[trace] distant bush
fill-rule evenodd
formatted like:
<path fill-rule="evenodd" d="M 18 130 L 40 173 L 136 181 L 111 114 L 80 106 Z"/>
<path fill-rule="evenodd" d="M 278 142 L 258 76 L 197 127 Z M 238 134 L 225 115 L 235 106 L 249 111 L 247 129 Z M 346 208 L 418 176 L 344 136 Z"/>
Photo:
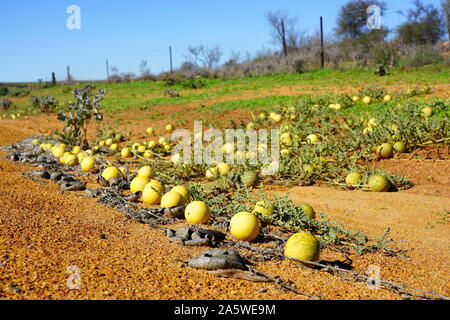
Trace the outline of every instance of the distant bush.
<path fill-rule="evenodd" d="M 399 66 L 404 67 L 415 67 L 433 64 L 442 63 L 444 60 L 441 54 L 434 49 L 430 47 L 424 46 L 420 46 L 412 49 L 410 54 L 402 57 L 399 61 Z"/>
<path fill-rule="evenodd" d="M 31 99 L 31 103 L 33 107 L 39 109 L 42 113 L 47 113 L 55 111 L 59 104 L 57 100 L 56 100 L 53 96 L 49 95 L 48 96 L 44 96 L 40 97 L 32 96 Z"/>
<path fill-rule="evenodd" d="M 12 103 L 9 99 L 5 98 L 1 98 L 0 101 L 0 108 L 2 111 L 6 111 L 7 110 L 11 107 Z"/>
<path fill-rule="evenodd" d="M 166 74 L 165 77 L 164 82 L 165 80 L 167 86 L 171 87 L 172 86 L 181 86 L 182 88 L 189 89 L 199 89 L 205 87 L 207 84 L 204 78 L 203 78 L 198 75 L 194 75 L 193 78 L 188 78 L 183 75 L 184 74 L 178 73 L 174 73 L 176 74 Z"/>
<path fill-rule="evenodd" d="M 0 87 L 0 96 L 5 96 L 9 93 L 9 89 L 7 87 L 1 86 Z"/>
<path fill-rule="evenodd" d="M 384 42 L 380 42 L 376 45 L 374 45 L 371 51 L 371 59 L 373 64 L 380 64 L 386 66 L 393 66 L 397 64 L 399 58 L 397 54 L 395 46 L 391 43 L 386 42 L 382 41 Z"/>
<path fill-rule="evenodd" d="M 27 89 L 23 90 L 17 91 L 10 91 L 8 95 L 11 97 L 24 97 L 30 94 L 31 92 L 31 90 Z"/>

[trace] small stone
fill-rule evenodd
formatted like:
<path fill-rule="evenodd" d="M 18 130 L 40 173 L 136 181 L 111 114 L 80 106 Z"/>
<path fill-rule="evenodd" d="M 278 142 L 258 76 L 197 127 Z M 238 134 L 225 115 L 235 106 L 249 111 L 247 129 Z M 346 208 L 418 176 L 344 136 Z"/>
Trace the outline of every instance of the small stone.
<path fill-rule="evenodd" d="M 184 239 L 189 240 L 193 230 L 189 227 L 183 227 L 179 229 L 178 229 L 175 233 L 176 236 Z"/>

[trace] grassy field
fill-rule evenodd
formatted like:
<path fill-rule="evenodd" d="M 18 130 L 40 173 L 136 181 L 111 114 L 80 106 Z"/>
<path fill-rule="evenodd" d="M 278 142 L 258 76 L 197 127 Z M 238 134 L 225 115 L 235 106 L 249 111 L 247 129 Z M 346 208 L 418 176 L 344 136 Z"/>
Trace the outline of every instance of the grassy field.
<path fill-rule="evenodd" d="M 163 93 L 167 87 L 165 81 L 149 82 L 111 83 L 96 83 L 97 87 L 105 88 L 107 93 L 103 101 L 103 108 L 107 111 L 118 111 L 135 108 L 141 108 L 145 110 L 158 110 L 161 106 L 192 105 L 207 105 L 209 109 L 220 112 L 240 108 L 262 108 L 276 104 L 288 104 L 296 101 L 296 96 L 306 93 L 314 95 L 332 89 L 340 93 L 354 93 L 356 88 L 379 87 L 398 87 L 411 85 L 418 86 L 426 84 L 431 86 L 436 85 L 448 84 L 449 66 L 436 65 L 407 70 L 391 70 L 389 75 L 385 77 L 380 77 L 367 70 L 360 68 L 345 71 L 333 70 L 324 70 L 301 74 L 284 74 L 225 80 L 221 79 L 204 79 L 205 86 L 200 89 L 186 89 L 179 85 L 172 87 L 179 92 L 180 97 L 171 97 Z M 72 100 L 71 89 L 77 85 L 65 85 L 50 88 L 33 90 L 30 95 L 25 97 L 11 98 L 16 108 L 21 109 L 30 105 L 30 96 L 52 95 L 63 104 Z"/>

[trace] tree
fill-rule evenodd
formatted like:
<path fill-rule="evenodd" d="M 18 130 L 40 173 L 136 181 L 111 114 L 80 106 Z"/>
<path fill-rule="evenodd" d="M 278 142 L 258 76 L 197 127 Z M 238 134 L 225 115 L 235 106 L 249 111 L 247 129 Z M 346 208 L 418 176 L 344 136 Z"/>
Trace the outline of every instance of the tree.
<path fill-rule="evenodd" d="M 339 37 L 346 38 L 357 38 L 366 34 L 370 31 L 367 26 L 368 15 L 367 11 L 370 5 L 374 5 L 378 6 L 381 10 L 381 17 L 387 9 L 385 2 L 374 0 L 352 0 L 347 3 L 341 7 L 338 17 L 337 24 L 336 33 Z"/>
<path fill-rule="evenodd" d="M 450 41 L 450 0 L 442 0 L 441 4 L 442 6 L 443 13 L 446 20 L 447 28 L 447 33 Z"/>
<path fill-rule="evenodd" d="M 198 67 L 202 66 L 211 69 L 217 67 L 223 55 L 222 49 L 218 46 L 212 47 L 214 48 L 209 48 L 203 45 L 199 45 L 195 46 L 188 46 L 188 58 L 191 62 L 193 64 Z"/>
<path fill-rule="evenodd" d="M 406 14 L 402 13 L 406 18 L 406 22 L 399 26 L 397 30 L 399 38 L 404 44 L 424 45 L 429 44 L 434 44 L 441 39 L 445 32 L 445 27 L 443 19 L 438 9 L 431 4 L 425 5 L 419 0 L 414 0 L 414 8 L 408 10 Z"/>
<path fill-rule="evenodd" d="M 287 56 L 289 48 L 298 48 L 301 43 L 301 35 L 297 28 L 297 18 L 293 17 L 289 17 L 287 13 L 280 11 L 274 12 L 268 12 L 265 16 L 268 23 L 271 32 L 271 36 L 275 44 L 280 45 L 282 49 L 283 54 Z"/>
<path fill-rule="evenodd" d="M 147 60 L 143 60 L 140 62 L 139 69 L 140 73 L 142 77 L 145 77 L 150 75 L 150 70 L 148 66 L 148 62 Z"/>
<path fill-rule="evenodd" d="M 230 56 L 230 57 L 223 65 L 227 67 L 234 66 L 240 63 L 241 59 L 241 54 L 242 53 L 233 51 Z"/>

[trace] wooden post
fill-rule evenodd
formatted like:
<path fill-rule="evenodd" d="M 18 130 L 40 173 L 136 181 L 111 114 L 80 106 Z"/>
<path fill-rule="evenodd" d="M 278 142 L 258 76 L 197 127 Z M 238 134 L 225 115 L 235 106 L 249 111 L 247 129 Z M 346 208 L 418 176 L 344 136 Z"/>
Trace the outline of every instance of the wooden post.
<path fill-rule="evenodd" d="M 322 69 L 323 69 L 325 65 L 324 52 L 324 45 L 323 28 L 323 18 L 321 15 L 320 20 L 320 29 L 321 53 L 321 65 Z"/>
<path fill-rule="evenodd" d="M 108 82 L 110 78 L 109 71 L 109 62 L 107 58 L 106 60 L 106 66 L 107 78 Z"/>
<path fill-rule="evenodd" d="M 286 42 L 285 25 L 284 20 L 281 21 L 282 31 L 282 44 L 283 48 L 284 56 L 287 57 L 287 46 Z"/>
<path fill-rule="evenodd" d="M 52 85 L 55 86 L 56 84 L 56 77 L 54 72 L 52 72 Z"/>
<path fill-rule="evenodd" d="M 73 81 L 72 80 L 70 73 L 70 68 L 71 67 L 67 66 L 67 81 L 69 82 Z"/>
<path fill-rule="evenodd" d="M 172 75 L 173 72 L 173 65 L 172 52 L 172 48 L 170 45 L 169 49 L 170 61 L 170 71 Z"/>

